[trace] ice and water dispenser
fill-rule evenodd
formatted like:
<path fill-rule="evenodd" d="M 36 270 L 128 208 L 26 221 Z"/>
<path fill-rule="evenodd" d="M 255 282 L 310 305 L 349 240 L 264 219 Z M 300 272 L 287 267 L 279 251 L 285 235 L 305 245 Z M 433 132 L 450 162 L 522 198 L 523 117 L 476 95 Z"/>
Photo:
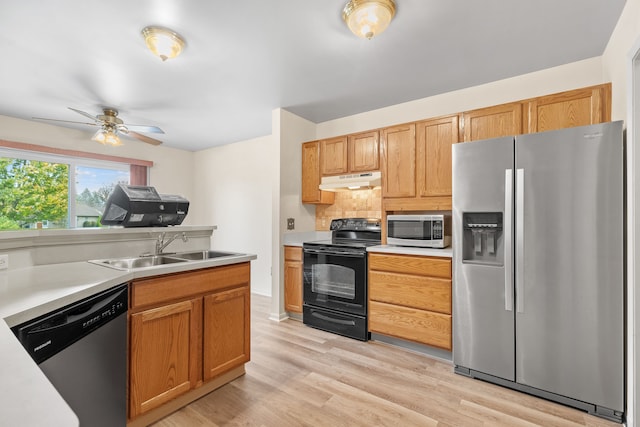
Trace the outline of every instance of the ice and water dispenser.
<path fill-rule="evenodd" d="M 503 230 L 503 212 L 480 212 L 472 213 L 463 213 L 463 262 L 469 263 L 499 265 L 503 265 L 504 253 Z"/>

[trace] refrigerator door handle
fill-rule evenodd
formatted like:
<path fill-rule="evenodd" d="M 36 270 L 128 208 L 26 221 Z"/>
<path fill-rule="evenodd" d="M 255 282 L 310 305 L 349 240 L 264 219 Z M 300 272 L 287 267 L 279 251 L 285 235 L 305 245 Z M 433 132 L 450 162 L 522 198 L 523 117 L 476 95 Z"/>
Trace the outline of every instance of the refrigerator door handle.
<path fill-rule="evenodd" d="M 512 222 L 513 214 L 513 169 L 505 169 L 505 197 L 504 220 L 504 227 L 505 245 L 504 252 L 505 288 L 504 292 L 505 302 L 505 311 L 513 311 L 513 261 L 512 257 L 513 251 L 513 226 Z"/>
<path fill-rule="evenodd" d="M 524 191 L 525 187 L 524 180 L 524 169 L 517 169 L 516 174 L 516 260 L 515 266 L 516 272 L 516 309 L 518 313 L 524 313 L 524 225 Z"/>

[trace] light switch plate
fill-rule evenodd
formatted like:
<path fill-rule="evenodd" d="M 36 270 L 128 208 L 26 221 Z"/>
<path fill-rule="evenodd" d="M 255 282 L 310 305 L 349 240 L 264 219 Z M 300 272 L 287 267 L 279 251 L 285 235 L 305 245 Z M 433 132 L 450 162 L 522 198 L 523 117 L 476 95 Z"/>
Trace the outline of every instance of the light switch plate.
<path fill-rule="evenodd" d="M 0 257 L 0 270 L 8 269 L 9 262 L 9 258 L 8 254 L 1 254 Z"/>
<path fill-rule="evenodd" d="M 294 230 L 295 228 L 295 219 L 293 218 L 287 218 L 287 230 Z"/>

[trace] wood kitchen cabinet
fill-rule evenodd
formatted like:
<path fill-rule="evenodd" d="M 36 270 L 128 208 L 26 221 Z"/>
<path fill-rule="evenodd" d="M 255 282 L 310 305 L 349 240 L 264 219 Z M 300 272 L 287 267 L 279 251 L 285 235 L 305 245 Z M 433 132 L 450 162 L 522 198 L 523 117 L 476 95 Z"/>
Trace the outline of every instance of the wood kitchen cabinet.
<path fill-rule="evenodd" d="M 248 285 L 237 288 L 211 294 L 205 296 L 203 304 L 204 319 L 203 328 L 203 363 L 204 381 L 208 381 L 222 373 L 250 361 L 250 342 L 248 338 L 250 334 L 250 293 Z"/>
<path fill-rule="evenodd" d="M 131 286 L 129 375 L 129 418 L 135 425 L 140 416 L 143 425 L 169 413 L 244 373 L 244 364 L 250 360 L 250 263 L 241 263 L 135 280 Z"/>
<path fill-rule="evenodd" d="M 368 290 L 369 310 L 368 319 L 370 332 L 383 334 L 448 350 L 452 349 L 451 274 L 451 258 L 407 255 L 369 253 Z"/>
<path fill-rule="evenodd" d="M 320 141 L 320 164 L 321 176 L 346 174 L 348 171 L 348 139 L 345 135 L 340 137 Z"/>
<path fill-rule="evenodd" d="M 380 144 L 381 148 L 382 196 L 384 198 L 416 197 L 416 127 L 414 123 L 385 128 L 381 130 Z"/>
<path fill-rule="evenodd" d="M 303 294 L 303 247 L 284 246 L 284 301 L 285 311 L 302 314 Z"/>
<path fill-rule="evenodd" d="M 302 203 L 313 204 L 333 204 L 335 199 L 335 193 L 327 191 L 322 191 L 319 189 L 320 181 L 320 141 L 310 141 L 302 144 L 302 188 L 301 195 Z"/>
<path fill-rule="evenodd" d="M 348 171 L 350 173 L 377 171 L 380 169 L 380 156 L 379 131 L 372 131 L 348 136 L 348 162 L 349 166 Z"/>
<path fill-rule="evenodd" d="M 417 185 L 419 197 L 446 197 L 450 200 L 444 202 L 450 204 L 452 189 L 452 146 L 459 141 L 459 116 L 455 115 L 436 119 L 417 122 Z"/>
<path fill-rule="evenodd" d="M 465 142 L 507 136 L 518 135 L 523 133 L 522 120 L 522 111 L 523 107 L 521 102 L 514 102 L 475 110 L 462 113 L 463 121 L 463 133 Z"/>
<path fill-rule="evenodd" d="M 201 299 L 193 299 L 150 309 L 131 315 L 130 380 L 130 414 L 132 418 L 159 406 L 196 387 L 199 377 L 198 355 L 201 346 L 198 340 L 202 309 Z"/>
<path fill-rule="evenodd" d="M 372 171 L 376 171 L 380 169 L 379 152 L 379 135 L 377 130 L 368 132 L 329 139 L 320 141 L 321 147 L 320 155 L 321 163 L 321 176 L 340 175 L 350 173 L 356 173 Z"/>
<path fill-rule="evenodd" d="M 371 171 L 380 169 L 382 177 L 382 210 L 383 228 L 386 212 L 451 210 L 451 146 L 456 143 L 605 122 L 611 120 L 611 83 L 599 85 L 474 110 L 376 130 L 332 138 L 303 144 L 302 203 L 334 204 L 334 192 L 319 191 L 320 176 Z"/>
<path fill-rule="evenodd" d="M 383 201 L 384 211 L 451 210 L 451 146 L 459 141 L 459 127 L 458 114 L 419 122 L 412 124 L 384 129 L 381 131 L 382 141 Z"/>
<path fill-rule="evenodd" d="M 524 101 L 524 114 L 523 121 L 527 132 L 532 133 L 606 122 L 611 121 L 611 83 L 605 84 L 544 96 Z"/>

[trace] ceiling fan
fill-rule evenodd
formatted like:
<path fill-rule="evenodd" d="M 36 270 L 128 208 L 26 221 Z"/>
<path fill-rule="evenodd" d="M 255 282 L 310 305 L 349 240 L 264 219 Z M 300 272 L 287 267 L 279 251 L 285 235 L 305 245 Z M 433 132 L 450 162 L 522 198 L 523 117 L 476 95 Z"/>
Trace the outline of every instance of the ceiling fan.
<path fill-rule="evenodd" d="M 164 134 L 164 131 L 158 127 L 145 125 L 135 125 L 125 124 L 122 119 L 118 118 L 118 110 L 111 108 L 103 107 L 103 114 L 94 116 L 83 111 L 68 107 L 71 110 L 92 120 L 92 123 L 34 117 L 33 119 L 59 122 L 68 123 L 81 124 L 101 127 L 92 138 L 92 140 L 105 144 L 117 146 L 122 144 L 117 134 L 121 134 L 135 138 L 143 142 L 154 145 L 161 145 L 162 141 L 144 135 L 138 132 Z"/>

